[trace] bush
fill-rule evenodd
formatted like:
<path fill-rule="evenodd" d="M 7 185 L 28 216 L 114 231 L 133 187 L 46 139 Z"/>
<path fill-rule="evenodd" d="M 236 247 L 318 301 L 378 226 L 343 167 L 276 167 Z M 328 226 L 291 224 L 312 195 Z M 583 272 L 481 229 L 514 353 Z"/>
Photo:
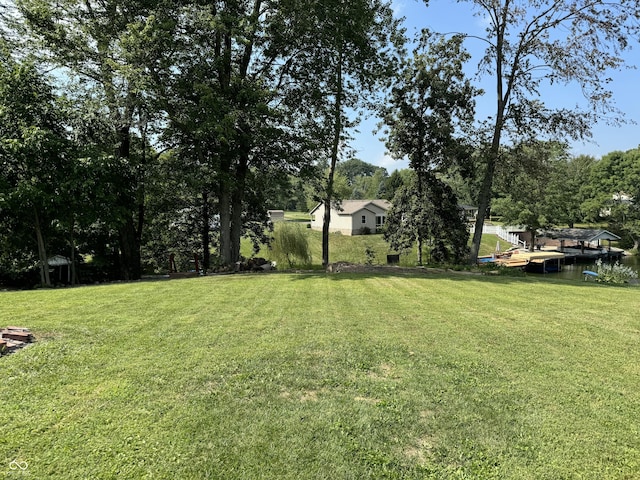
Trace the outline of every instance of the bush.
<path fill-rule="evenodd" d="M 376 253 L 372 246 L 366 244 L 365 249 L 366 265 L 373 265 L 376 258 Z"/>
<path fill-rule="evenodd" d="M 594 271 L 598 274 L 595 281 L 603 283 L 621 284 L 629 282 L 630 280 L 638 278 L 638 273 L 631 268 L 624 265 L 620 265 L 618 261 L 613 264 L 605 263 L 600 259 L 598 259 L 594 267 Z"/>
<path fill-rule="evenodd" d="M 299 224 L 286 222 L 278 222 L 275 226 L 273 242 L 270 247 L 271 253 L 274 259 L 279 263 L 287 263 L 290 269 L 296 264 L 307 266 L 311 264 L 312 258 L 307 238 L 305 232 Z"/>

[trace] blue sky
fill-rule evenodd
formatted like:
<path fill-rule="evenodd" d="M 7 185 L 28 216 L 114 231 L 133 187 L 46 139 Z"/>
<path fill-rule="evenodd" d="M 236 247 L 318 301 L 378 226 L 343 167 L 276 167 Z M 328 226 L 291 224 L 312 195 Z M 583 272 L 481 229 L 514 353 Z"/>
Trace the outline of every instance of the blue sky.
<path fill-rule="evenodd" d="M 640 80 L 640 70 L 626 69 L 620 72 L 613 71 L 609 74 L 613 81 L 609 86 L 614 95 L 615 106 L 624 113 L 627 124 L 620 126 L 612 126 L 604 124 L 595 124 L 592 129 L 593 136 L 592 141 L 586 143 L 578 142 L 571 144 L 571 153 L 575 155 L 586 154 L 599 158 L 615 150 L 628 150 L 640 146 L 640 97 L 637 86 Z M 428 7 L 420 0 L 395 0 L 394 5 L 397 15 L 406 17 L 405 24 L 409 35 L 426 27 L 442 33 L 455 32 L 475 33 L 483 37 L 484 28 L 482 19 L 474 16 L 469 3 L 461 3 L 451 0 L 431 0 Z M 359 133 L 351 144 L 357 151 L 357 157 L 369 163 L 384 167 L 390 172 L 396 169 L 406 168 L 407 162 L 393 160 L 386 153 L 384 145 L 372 131 L 377 123 L 377 119 L 371 118 L 361 124 Z M 585 102 L 579 87 L 559 85 L 545 91 L 548 96 L 544 99 L 548 104 L 569 108 L 578 105 L 584 106 Z M 477 117 L 481 119 L 494 113 L 495 98 L 492 84 L 486 81 L 480 85 L 487 92 L 477 103 Z M 483 46 L 480 40 L 468 39 L 464 46 L 474 55 L 468 65 L 468 76 L 473 77 Z M 640 66 L 640 42 L 625 56 L 629 65 Z"/>

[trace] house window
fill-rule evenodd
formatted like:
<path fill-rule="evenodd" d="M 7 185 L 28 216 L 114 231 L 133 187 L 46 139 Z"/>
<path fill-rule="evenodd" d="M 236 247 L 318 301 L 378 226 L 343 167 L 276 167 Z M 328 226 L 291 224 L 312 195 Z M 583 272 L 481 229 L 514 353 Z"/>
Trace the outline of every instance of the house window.
<path fill-rule="evenodd" d="M 376 227 L 381 227 L 384 225 L 385 221 L 385 217 L 383 216 L 376 216 Z"/>
<path fill-rule="evenodd" d="M 367 216 L 363 215 L 361 217 L 361 223 L 364 224 L 366 223 L 366 217 Z"/>

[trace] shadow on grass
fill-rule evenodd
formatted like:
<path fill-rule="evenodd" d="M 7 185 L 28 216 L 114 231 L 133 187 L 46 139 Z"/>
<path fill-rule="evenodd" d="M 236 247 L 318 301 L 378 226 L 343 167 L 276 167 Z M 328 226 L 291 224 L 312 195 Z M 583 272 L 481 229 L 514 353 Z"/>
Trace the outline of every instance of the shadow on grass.
<path fill-rule="evenodd" d="M 475 272 L 434 269 L 382 267 L 374 267 L 373 270 L 328 272 L 320 271 L 280 271 L 279 274 L 290 274 L 292 281 L 299 281 L 314 278 L 323 277 L 336 282 L 379 278 L 386 277 L 395 277 L 430 280 L 437 279 L 443 279 L 462 282 L 486 282 L 496 284 L 523 284 L 521 283 L 567 286 L 589 287 L 596 286 L 604 288 L 638 288 L 638 285 L 624 284 L 607 284 L 575 279 L 559 278 L 549 274 L 526 273 L 522 276 L 494 275 Z"/>

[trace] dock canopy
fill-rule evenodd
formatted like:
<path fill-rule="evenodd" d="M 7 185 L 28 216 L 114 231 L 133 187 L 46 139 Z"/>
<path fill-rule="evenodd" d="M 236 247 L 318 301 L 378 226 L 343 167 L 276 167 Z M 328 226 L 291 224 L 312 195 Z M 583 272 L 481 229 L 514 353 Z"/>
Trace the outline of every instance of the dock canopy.
<path fill-rule="evenodd" d="M 553 239 L 562 240 L 569 240 L 577 242 L 575 243 L 582 242 L 589 244 L 594 243 L 599 244 L 600 240 L 616 241 L 622 238 L 606 230 L 592 229 L 567 228 L 565 229 L 554 229 L 543 232 L 543 236 Z"/>

